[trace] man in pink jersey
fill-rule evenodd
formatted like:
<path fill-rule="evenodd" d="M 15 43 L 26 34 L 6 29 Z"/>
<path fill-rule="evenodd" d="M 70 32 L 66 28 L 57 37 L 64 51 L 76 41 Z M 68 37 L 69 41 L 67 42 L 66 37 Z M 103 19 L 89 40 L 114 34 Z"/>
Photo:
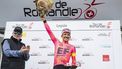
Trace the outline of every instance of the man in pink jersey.
<path fill-rule="evenodd" d="M 43 21 L 45 28 L 49 35 L 51 39 L 55 46 L 54 57 L 54 65 L 53 69 L 68 69 L 67 63 L 68 64 L 71 56 L 72 60 L 72 66 L 71 64 L 72 68 L 73 69 L 75 69 L 77 67 L 76 64 L 76 50 L 74 46 L 70 44 L 69 45 L 69 41 L 71 37 L 71 30 L 67 28 L 63 29 L 62 32 L 62 36 L 61 34 L 62 40 L 62 42 L 61 42 L 57 39 L 56 38 L 52 32 L 45 18 L 44 17 L 40 19 L 44 20 Z"/>

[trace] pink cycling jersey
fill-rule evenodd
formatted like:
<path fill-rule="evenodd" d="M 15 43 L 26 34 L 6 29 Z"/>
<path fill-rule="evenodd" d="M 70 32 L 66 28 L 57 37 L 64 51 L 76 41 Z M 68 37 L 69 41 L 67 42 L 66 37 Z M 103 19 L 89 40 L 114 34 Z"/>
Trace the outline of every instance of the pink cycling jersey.
<path fill-rule="evenodd" d="M 69 63 L 70 57 L 72 58 L 72 65 L 76 65 L 76 51 L 74 46 L 68 43 L 62 42 L 61 42 L 57 39 L 56 38 L 52 32 L 50 28 L 47 23 L 46 21 L 44 24 L 47 32 L 48 32 L 49 35 L 55 46 L 54 57 L 54 65 L 59 65 L 60 64 L 67 65 L 65 64 Z"/>

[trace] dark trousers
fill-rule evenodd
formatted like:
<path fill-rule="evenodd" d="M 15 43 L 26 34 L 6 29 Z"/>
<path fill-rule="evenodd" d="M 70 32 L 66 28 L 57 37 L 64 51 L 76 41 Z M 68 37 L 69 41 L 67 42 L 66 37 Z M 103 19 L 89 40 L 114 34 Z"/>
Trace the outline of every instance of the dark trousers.
<path fill-rule="evenodd" d="M 55 69 L 77 69 L 75 68 L 70 67 L 68 66 L 60 65 L 56 65 L 52 68 Z"/>
<path fill-rule="evenodd" d="M 22 62 L 23 63 L 19 62 L 2 62 L 1 67 L 1 69 L 25 69 L 25 64 Z"/>
<path fill-rule="evenodd" d="M 55 69 L 65 69 L 65 66 L 63 65 L 56 65 L 52 68 Z"/>

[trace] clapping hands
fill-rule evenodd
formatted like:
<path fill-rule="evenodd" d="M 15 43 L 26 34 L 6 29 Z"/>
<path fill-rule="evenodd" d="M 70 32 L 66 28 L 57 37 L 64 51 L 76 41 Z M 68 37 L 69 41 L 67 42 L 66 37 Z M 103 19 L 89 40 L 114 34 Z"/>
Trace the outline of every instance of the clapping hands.
<path fill-rule="evenodd" d="M 20 50 L 22 53 L 29 53 L 30 49 L 30 46 L 28 45 L 26 46 L 22 46 Z"/>

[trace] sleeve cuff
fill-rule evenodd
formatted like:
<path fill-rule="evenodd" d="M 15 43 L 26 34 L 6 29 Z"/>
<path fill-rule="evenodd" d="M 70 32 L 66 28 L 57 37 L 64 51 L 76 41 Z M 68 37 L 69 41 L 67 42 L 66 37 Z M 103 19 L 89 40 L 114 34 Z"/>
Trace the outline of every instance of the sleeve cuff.
<path fill-rule="evenodd" d="M 21 57 L 23 54 L 19 49 L 18 53 Z"/>

